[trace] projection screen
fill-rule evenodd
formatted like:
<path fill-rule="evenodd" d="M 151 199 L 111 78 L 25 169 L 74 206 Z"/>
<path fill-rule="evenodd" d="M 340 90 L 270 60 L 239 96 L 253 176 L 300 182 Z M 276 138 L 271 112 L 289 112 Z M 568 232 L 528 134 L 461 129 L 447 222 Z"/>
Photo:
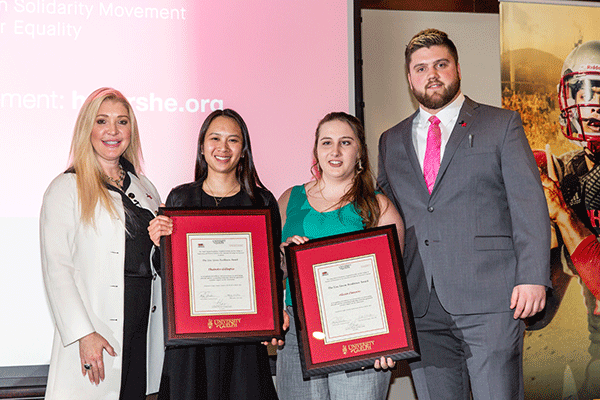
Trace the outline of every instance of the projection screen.
<path fill-rule="evenodd" d="M 262 181 L 277 197 L 289 186 L 310 180 L 311 152 L 316 124 L 326 113 L 337 110 L 354 112 L 353 27 L 353 0 L 255 0 L 251 1 L 129 0 L 0 0 L 0 128 L 2 132 L 2 195 L 0 199 L 0 251 L 3 255 L 0 270 L 0 367 L 40 365 L 49 363 L 53 326 L 42 282 L 39 252 L 38 219 L 43 193 L 52 179 L 67 168 L 72 132 L 78 110 L 88 94 L 97 88 L 107 86 L 119 89 L 130 99 L 138 119 L 144 156 L 144 172 L 157 187 L 164 200 L 172 187 L 192 180 L 198 132 L 203 119 L 215 108 L 233 108 L 243 116 L 249 128 L 256 165 Z"/>

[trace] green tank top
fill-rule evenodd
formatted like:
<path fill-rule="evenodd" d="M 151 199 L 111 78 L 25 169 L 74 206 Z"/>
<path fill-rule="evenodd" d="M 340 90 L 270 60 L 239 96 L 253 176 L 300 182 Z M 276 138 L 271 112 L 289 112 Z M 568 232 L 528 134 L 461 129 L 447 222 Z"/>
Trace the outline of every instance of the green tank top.
<path fill-rule="evenodd" d="M 363 221 L 353 204 L 348 204 L 338 209 L 321 213 L 312 208 L 308 201 L 304 185 L 299 185 L 292 188 L 286 211 L 286 221 L 282 231 L 282 238 L 284 241 L 289 237 L 296 235 L 308 237 L 310 239 L 321 238 L 338 234 L 354 232 L 363 229 Z M 286 305 L 291 306 L 292 302 L 290 290 L 289 281 L 286 279 Z"/>

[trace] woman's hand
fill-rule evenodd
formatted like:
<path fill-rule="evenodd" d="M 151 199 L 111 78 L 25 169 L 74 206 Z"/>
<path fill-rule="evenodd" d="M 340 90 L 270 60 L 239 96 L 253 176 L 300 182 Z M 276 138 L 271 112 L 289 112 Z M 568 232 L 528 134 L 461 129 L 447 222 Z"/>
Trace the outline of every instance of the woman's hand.
<path fill-rule="evenodd" d="M 392 359 L 388 357 L 387 359 L 383 356 L 379 359 L 375 360 L 374 364 L 374 368 L 377 369 L 387 370 L 389 368 L 394 368 L 396 363 Z"/>
<path fill-rule="evenodd" d="M 280 244 L 280 250 L 282 254 L 281 260 L 282 264 L 282 268 L 286 271 L 285 261 L 285 257 L 283 257 L 284 252 L 284 248 L 291 243 L 300 244 L 306 243 L 309 239 L 303 236 L 295 235 L 287 238 L 286 241 Z M 284 331 L 288 331 L 290 324 L 290 318 L 288 314 L 284 311 L 283 315 L 284 319 L 283 326 L 282 326 Z M 283 346 L 286 342 L 283 340 L 279 340 L 273 337 L 271 344 L 275 346 Z M 268 342 L 263 342 L 264 345 L 268 344 Z"/>
<path fill-rule="evenodd" d="M 283 315 L 283 317 L 284 321 L 282 326 L 283 330 L 283 331 L 287 331 L 289 327 L 290 323 L 289 315 L 284 310 Z M 269 342 L 274 346 L 283 346 L 285 343 L 285 341 L 280 339 L 274 338 L 272 338 L 271 342 Z M 262 344 L 267 345 L 270 343 L 268 342 L 264 341 L 266 342 L 262 342 Z"/>
<path fill-rule="evenodd" d="M 150 221 L 148 228 L 149 235 L 153 243 L 158 247 L 160 246 L 160 238 L 163 236 L 167 236 L 172 234 L 173 230 L 173 223 L 172 219 L 168 217 L 163 215 L 159 215 Z M 161 204 L 161 207 L 164 207 L 164 204 Z"/>
<path fill-rule="evenodd" d="M 287 238 L 286 241 L 280 244 L 280 250 L 281 254 L 280 261 L 280 266 L 284 274 L 284 279 L 287 279 L 288 275 L 285 254 L 285 247 L 292 243 L 298 244 L 302 244 L 310 240 L 306 237 L 296 235 Z"/>
<path fill-rule="evenodd" d="M 105 376 L 103 357 L 103 351 L 106 350 L 108 354 L 114 357 L 116 354 L 113 348 L 104 337 L 97 333 L 94 332 L 80 339 L 79 340 L 79 348 L 80 352 L 81 368 L 83 376 L 87 374 L 91 383 L 97 385 L 104 380 Z"/>
<path fill-rule="evenodd" d="M 291 243 L 297 244 L 301 244 L 305 243 L 309 240 L 307 237 L 295 235 L 287 238 L 285 242 L 281 243 L 280 248 L 283 253 L 283 249 Z"/>

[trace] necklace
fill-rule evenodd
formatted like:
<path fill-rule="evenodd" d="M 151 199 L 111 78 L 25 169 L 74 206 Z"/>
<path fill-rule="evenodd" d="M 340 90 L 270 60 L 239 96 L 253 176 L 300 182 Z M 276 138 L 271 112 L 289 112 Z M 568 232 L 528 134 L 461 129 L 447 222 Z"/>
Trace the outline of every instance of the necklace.
<path fill-rule="evenodd" d="M 323 192 L 323 188 L 321 185 L 322 181 L 318 180 L 315 184 L 311 189 L 316 188 L 318 189 L 318 192 L 323 200 L 325 201 L 325 205 L 329 205 L 326 208 L 318 212 L 322 213 L 326 212 L 334 208 L 339 205 L 340 205 L 341 200 L 340 198 L 337 202 L 333 202 L 333 201 L 326 198 Z"/>
<path fill-rule="evenodd" d="M 120 164 L 119 163 L 119 168 L 120 170 L 118 179 L 115 179 L 108 175 L 103 173 L 103 174 L 108 180 L 116 185 L 116 187 L 121 188 L 122 188 L 122 184 L 124 180 L 125 176 L 125 172 Z"/>
<path fill-rule="evenodd" d="M 219 197 L 215 196 L 212 194 L 209 195 L 215 200 L 216 207 L 219 207 L 219 205 L 224 198 L 229 196 L 237 187 L 237 185 L 235 185 L 223 196 Z M 211 193 L 215 193 L 215 192 L 211 187 L 207 180 L 203 181 L 206 183 L 207 187 L 210 191 Z"/>

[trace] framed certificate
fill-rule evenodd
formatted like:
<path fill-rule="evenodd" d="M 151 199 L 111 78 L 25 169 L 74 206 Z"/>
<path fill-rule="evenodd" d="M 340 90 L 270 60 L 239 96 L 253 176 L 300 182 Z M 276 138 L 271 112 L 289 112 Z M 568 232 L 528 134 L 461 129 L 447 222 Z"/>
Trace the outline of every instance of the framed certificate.
<path fill-rule="evenodd" d="M 163 269 L 165 322 L 165 341 L 167 345 L 206 344 L 224 342 L 251 342 L 269 340 L 274 337 L 282 338 L 282 317 L 281 280 L 278 276 L 279 267 L 274 249 L 271 209 L 265 208 L 257 209 L 237 208 L 201 209 L 161 208 L 161 213 L 173 219 L 173 234 L 161 238 L 161 253 Z"/>
<path fill-rule="evenodd" d="M 295 306 L 296 324 L 304 378 L 321 375 L 336 371 L 372 367 L 375 360 L 383 356 L 398 360 L 419 356 L 418 348 L 400 249 L 395 226 L 390 225 L 313 240 L 301 245 L 290 245 L 285 248 L 291 289 Z"/>

